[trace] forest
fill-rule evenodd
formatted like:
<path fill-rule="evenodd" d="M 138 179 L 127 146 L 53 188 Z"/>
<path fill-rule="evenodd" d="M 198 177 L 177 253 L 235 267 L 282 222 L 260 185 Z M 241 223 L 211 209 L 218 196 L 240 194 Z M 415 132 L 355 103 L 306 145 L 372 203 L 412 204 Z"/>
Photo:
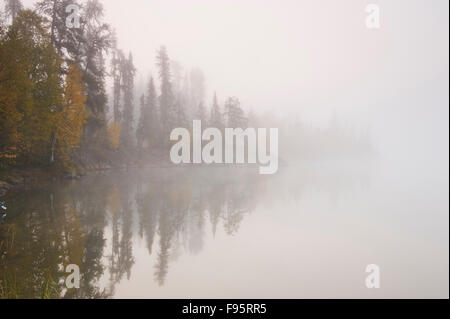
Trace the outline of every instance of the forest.
<path fill-rule="evenodd" d="M 70 0 L 45 0 L 38 2 L 33 10 L 24 10 L 20 0 L 7 0 L 0 27 L 0 134 L 0 168 L 23 167 L 45 167 L 63 170 L 71 170 L 94 163 L 101 163 L 110 165 L 137 164 L 141 159 L 160 157 L 168 154 L 170 131 L 176 127 L 189 127 L 192 118 L 196 118 L 217 128 L 246 126 L 246 119 L 238 98 L 229 97 L 222 109 L 215 96 L 209 109 L 200 98 L 204 79 L 201 71 L 192 70 L 190 77 L 196 89 L 177 88 L 172 77 L 173 67 L 166 48 L 162 45 L 156 54 L 157 81 L 151 77 L 142 95 L 136 98 L 135 81 L 136 69 L 133 63 L 133 54 L 119 50 L 113 27 L 103 21 L 103 6 L 98 0 L 91 0 L 81 3 Z M 65 8 L 74 4 L 80 7 L 79 27 L 68 27 L 66 22 L 68 15 Z M 108 102 L 108 78 L 112 81 L 111 96 Z M 139 108 L 139 118 L 135 118 L 135 108 Z M 156 89 L 156 82 L 161 83 Z"/>
<path fill-rule="evenodd" d="M 15 168 L 45 168 L 60 172 L 74 172 L 81 168 L 139 166 L 154 162 L 168 162 L 170 146 L 169 133 L 178 126 L 192 130 L 192 120 L 201 120 L 204 125 L 215 128 L 280 127 L 281 143 L 280 155 L 286 159 L 292 154 L 298 157 L 315 158 L 321 154 L 330 157 L 334 151 L 338 157 L 355 151 L 359 154 L 366 153 L 371 147 L 368 134 L 358 134 L 342 127 L 332 120 L 329 128 L 323 129 L 306 128 L 301 122 L 289 118 L 280 125 L 281 121 L 271 114 L 256 114 L 250 109 L 245 111 L 237 97 L 228 97 L 220 104 L 215 92 L 212 101 L 205 101 L 205 77 L 201 69 L 197 67 L 187 71 L 177 62 L 169 57 L 168 49 L 162 45 L 157 52 L 148 52 L 154 56 L 157 74 L 150 75 L 146 84 L 136 84 L 136 68 L 133 62 L 133 54 L 120 48 L 113 26 L 104 21 L 103 6 L 99 0 L 78 1 L 68 0 L 39 0 L 32 9 L 25 9 L 20 0 L 5 0 L 0 27 L 0 171 Z M 67 23 L 69 13 L 66 9 L 71 5 L 79 7 L 79 24 Z"/>

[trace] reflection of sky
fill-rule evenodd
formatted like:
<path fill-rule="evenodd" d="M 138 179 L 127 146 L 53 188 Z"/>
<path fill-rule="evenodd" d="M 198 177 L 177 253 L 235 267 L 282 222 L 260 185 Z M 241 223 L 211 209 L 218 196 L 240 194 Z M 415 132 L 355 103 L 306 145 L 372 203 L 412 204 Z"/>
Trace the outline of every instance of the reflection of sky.
<path fill-rule="evenodd" d="M 159 240 L 157 236 L 154 241 L 153 254 L 149 255 L 146 243 L 135 234 L 133 238 L 133 252 L 136 262 L 132 269 L 130 282 L 125 279 L 116 285 L 116 297 L 175 298 L 308 298 L 368 297 L 372 298 L 403 297 L 443 297 L 448 295 L 448 253 L 448 223 L 441 223 L 445 215 L 445 194 L 435 192 L 427 192 L 427 188 L 438 189 L 439 184 L 427 184 L 413 183 L 409 180 L 400 181 L 379 167 L 355 170 L 350 167 L 311 167 L 304 169 L 286 168 L 273 178 L 258 177 L 264 186 L 258 188 L 255 209 L 244 217 L 237 233 L 232 236 L 227 235 L 220 224 L 214 237 L 206 211 L 201 250 L 194 253 L 189 247 L 189 240 L 176 249 L 176 258 L 171 258 L 165 284 L 160 288 L 154 279 Z M 365 267 L 373 262 L 381 267 L 382 290 L 370 291 L 364 287 Z M 421 181 L 427 180 L 427 176 L 418 176 Z M 192 221 L 187 219 L 187 229 Z"/>

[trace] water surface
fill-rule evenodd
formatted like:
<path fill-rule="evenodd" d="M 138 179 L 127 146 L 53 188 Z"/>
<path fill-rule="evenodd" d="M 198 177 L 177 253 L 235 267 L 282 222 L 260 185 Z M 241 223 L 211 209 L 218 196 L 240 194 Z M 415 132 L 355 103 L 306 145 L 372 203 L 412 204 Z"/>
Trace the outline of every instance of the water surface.
<path fill-rule="evenodd" d="M 259 176 L 256 168 L 153 168 L 96 174 L 78 180 L 10 194 L 6 199 L 9 208 L 7 217 L 0 227 L 0 293 L 1 297 L 50 298 L 369 298 L 448 297 L 448 186 L 444 177 L 402 175 L 400 171 L 380 168 L 380 164 L 331 163 L 305 164 L 283 168 L 274 176 Z M 79 264 L 82 276 L 80 289 L 66 289 L 63 278 L 67 264 Z M 381 289 L 367 289 L 365 285 L 365 267 L 370 264 L 378 264 L 381 270 Z"/>

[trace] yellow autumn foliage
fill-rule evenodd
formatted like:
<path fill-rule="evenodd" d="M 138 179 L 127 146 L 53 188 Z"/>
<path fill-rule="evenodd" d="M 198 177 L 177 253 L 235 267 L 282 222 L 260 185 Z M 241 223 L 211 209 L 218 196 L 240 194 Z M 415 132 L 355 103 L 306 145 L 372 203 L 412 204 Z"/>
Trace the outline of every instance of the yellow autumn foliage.
<path fill-rule="evenodd" d="M 120 140 L 121 128 L 119 124 L 115 122 L 112 122 L 108 127 L 108 137 L 109 145 L 112 150 L 116 151 L 119 147 Z"/>
<path fill-rule="evenodd" d="M 85 107 L 86 97 L 84 93 L 84 87 L 79 69 L 76 65 L 70 65 L 69 67 L 64 90 L 63 105 L 61 112 L 58 113 L 57 118 L 56 140 L 57 144 L 57 151 L 64 163 L 68 162 L 71 156 L 73 150 L 79 147 L 84 125 L 87 115 Z"/>

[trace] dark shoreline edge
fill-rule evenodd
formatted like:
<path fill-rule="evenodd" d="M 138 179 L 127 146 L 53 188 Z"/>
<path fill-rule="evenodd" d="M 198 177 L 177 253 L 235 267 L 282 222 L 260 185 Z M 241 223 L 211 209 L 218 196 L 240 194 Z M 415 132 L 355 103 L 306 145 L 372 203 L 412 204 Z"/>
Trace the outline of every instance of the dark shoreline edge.
<path fill-rule="evenodd" d="M 13 169 L 2 171 L 0 171 L 0 198 L 4 197 L 9 193 L 16 190 L 31 188 L 58 181 L 65 180 L 71 180 L 78 179 L 86 175 L 91 173 L 110 170 L 117 168 L 105 165 L 100 165 L 96 167 L 79 169 L 78 169 L 71 173 L 58 171 L 48 168 L 33 168 Z"/>
<path fill-rule="evenodd" d="M 109 165 L 97 165 L 87 168 L 79 168 L 71 172 L 62 172 L 47 168 L 35 168 L 13 169 L 2 171 L 0 171 L 0 200 L 11 192 L 23 189 L 30 189 L 36 187 L 61 181 L 77 180 L 88 175 L 105 172 L 128 170 L 129 169 L 153 169 L 176 168 L 184 168 L 194 166 L 192 165 L 183 164 L 177 165 L 166 162 L 151 162 L 146 165 L 133 164 L 127 165 L 117 165 L 113 166 Z M 211 165 L 198 164 L 194 167 L 211 167 Z M 239 167 L 249 167 L 254 165 L 242 165 Z M 215 167 L 223 167 L 226 165 L 215 165 Z"/>

